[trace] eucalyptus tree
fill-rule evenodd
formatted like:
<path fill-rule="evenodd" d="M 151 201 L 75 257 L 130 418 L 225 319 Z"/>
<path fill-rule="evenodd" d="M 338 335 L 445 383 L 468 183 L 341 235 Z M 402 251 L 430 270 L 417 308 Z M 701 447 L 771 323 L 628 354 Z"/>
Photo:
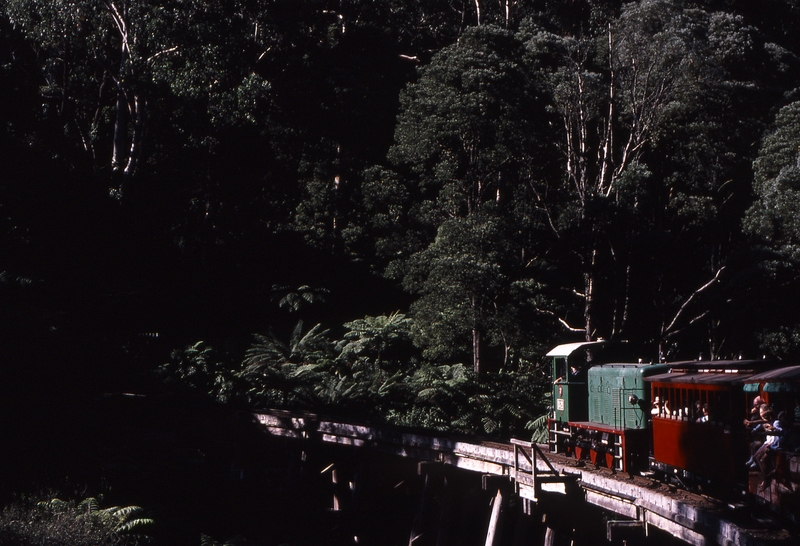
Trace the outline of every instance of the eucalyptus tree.
<path fill-rule="evenodd" d="M 446 360 L 460 357 L 459 345 L 469 346 L 474 370 L 482 370 L 481 355 L 490 346 L 502 348 L 500 361 L 506 362 L 513 343 L 506 326 L 511 302 L 506 298 L 510 285 L 521 277 L 524 249 L 512 218 L 522 206 L 518 200 L 541 146 L 536 138 L 541 132 L 542 111 L 538 107 L 532 80 L 523 62 L 523 46 L 511 33 L 498 27 L 486 25 L 466 30 L 456 43 L 440 51 L 420 72 L 419 80 L 408 86 L 401 97 L 401 109 L 389 158 L 400 174 L 395 176 L 382 172 L 382 188 L 390 198 L 403 199 L 380 217 L 393 223 L 405 247 L 390 243 L 395 234 L 389 229 L 381 241 L 390 241 L 386 246 L 396 251 L 387 271 L 403 279 L 404 288 L 420 297 L 410 310 L 418 328 L 417 342 L 424 347 L 427 357 Z"/>
<path fill-rule="evenodd" d="M 409 260 L 404 286 L 419 296 L 410 308 L 418 327 L 416 342 L 424 349 L 423 356 L 435 361 L 450 361 L 463 355 L 459 348 L 471 347 L 472 367 L 477 374 L 482 371 L 482 354 L 485 337 L 503 338 L 502 297 L 509 284 L 504 265 L 508 251 L 504 233 L 496 221 L 477 213 L 464 218 L 456 218 L 443 223 L 434 242 L 426 249 L 415 254 Z"/>
<path fill-rule="evenodd" d="M 435 204 L 426 221 L 435 227 L 445 218 L 465 216 L 482 209 L 486 204 L 503 201 L 508 187 L 518 179 L 521 163 L 526 156 L 530 133 L 536 133 L 534 107 L 527 90 L 531 81 L 522 62 L 522 47 L 512 34 L 496 27 L 486 26 L 467 30 L 456 43 L 440 51 L 428 65 L 420 69 L 419 81 L 408 86 L 401 97 L 401 109 L 395 133 L 395 143 L 389 152 L 389 159 L 416 176 L 415 189 Z"/>
<path fill-rule="evenodd" d="M 531 68 L 548 91 L 551 109 L 559 119 L 554 135 L 559 143 L 560 175 L 539 186 L 540 206 L 550 220 L 555 270 L 565 271 L 561 304 L 551 310 L 564 326 L 587 337 L 645 336 L 664 345 L 685 328 L 710 320 L 708 302 L 700 303 L 701 297 L 718 288 L 726 270 L 726 245 L 735 229 L 736 209 L 724 205 L 744 189 L 733 155 L 740 151 L 730 135 L 753 130 L 752 112 L 741 108 L 758 85 L 734 69 L 753 58 L 753 31 L 739 18 L 722 13 L 709 13 L 664 0 L 648 0 L 624 5 L 618 18 L 609 20 L 605 29 L 593 28 L 564 36 L 536 26 L 524 27 L 519 34 L 526 37 Z M 735 105 L 743 115 L 738 119 L 719 116 L 724 104 Z M 683 251 L 689 258 L 682 267 L 668 257 Z M 726 226 L 713 232 L 709 226 Z M 691 253 L 680 246 L 691 245 Z M 658 304 L 648 308 L 647 300 Z"/>
<path fill-rule="evenodd" d="M 253 120 L 256 104 L 269 90 L 268 84 L 253 71 L 261 45 L 251 30 L 259 14 L 248 12 L 243 1 L 229 6 L 198 1 L 153 3 L 143 0 L 61 1 L 47 0 L 11 0 L 4 5 L 4 13 L 14 28 L 23 33 L 36 58 L 44 118 L 62 130 L 71 147 L 81 150 L 97 174 L 109 181 L 111 194 L 122 200 L 134 188 L 132 181 L 150 156 L 162 162 L 176 151 L 168 137 L 189 133 L 182 145 L 207 145 L 214 136 L 208 130 Z M 202 112 L 206 127 L 196 124 L 198 111 Z"/>
<path fill-rule="evenodd" d="M 752 310 L 760 318 L 762 347 L 766 350 L 780 356 L 796 356 L 800 350 L 800 318 L 797 313 L 797 306 L 800 301 L 797 270 L 800 257 L 800 101 L 794 101 L 781 108 L 777 114 L 774 125 L 764 138 L 757 158 L 754 163 L 754 190 L 756 198 L 744 221 L 744 228 L 764 250 L 765 258 L 759 263 L 763 270 L 762 283 L 751 297 L 757 300 L 758 308 Z"/>
<path fill-rule="evenodd" d="M 148 24 L 153 14 L 151 7 L 143 3 L 111 0 L 102 3 L 85 1 L 55 2 L 48 0 L 12 1 L 5 5 L 6 15 L 15 27 L 22 30 L 35 52 L 40 69 L 42 102 L 45 114 L 62 125 L 64 133 L 90 157 L 95 169 L 112 168 L 120 182 L 117 191 L 122 191 L 137 170 L 147 114 L 146 71 L 151 60 L 161 52 L 147 47 Z"/>

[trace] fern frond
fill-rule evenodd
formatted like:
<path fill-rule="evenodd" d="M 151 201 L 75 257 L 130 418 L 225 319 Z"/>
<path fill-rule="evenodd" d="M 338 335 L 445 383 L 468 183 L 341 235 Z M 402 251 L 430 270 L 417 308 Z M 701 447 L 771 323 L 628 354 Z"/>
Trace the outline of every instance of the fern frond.
<path fill-rule="evenodd" d="M 495 420 L 488 416 L 485 416 L 481 418 L 482 425 L 485 432 L 490 434 L 498 429 L 498 424 Z"/>
<path fill-rule="evenodd" d="M 119 520 L 124 521 L 128 519 L 132 515 L 141 512 L 143 508 L 136 506 L 126 506 L 122 507 L 118 506 L 115 506 L 104 509 L 103 512 L 113 516 Z"/>
<path fill-rule="evenodd" d="M 115 532 L 122 534 L 138 534 L 142 527 L 152 525 L 154 524 L 154 520 L 150 518 L 138 518 L 123 523 L 119 525 L 115 528 Z"/>
<path fill-rule="evenodd" d="M 86 513 L 93 513 L 99 511 L 99 503 L 97 499 L 93 497 L 89 497 L 80 502 L 77 507 L 78 507 L 79 511 Z"/>
<path fill-rule="evenodd" d="M 532 443 L 546 443 L 548 440 L 548 430 L 547 426 L 548 414 L 545 414 L 529 422 L 525 425 L 525 429 L 532 431 Z"/>
<path fill-rule="evenodd" d="M 55 511 L 64 511 L 69 507 L 69 503 L 58 498 L 54 498 L 46 501 L 41 501 L 37 503 L 37 506 Z"/>

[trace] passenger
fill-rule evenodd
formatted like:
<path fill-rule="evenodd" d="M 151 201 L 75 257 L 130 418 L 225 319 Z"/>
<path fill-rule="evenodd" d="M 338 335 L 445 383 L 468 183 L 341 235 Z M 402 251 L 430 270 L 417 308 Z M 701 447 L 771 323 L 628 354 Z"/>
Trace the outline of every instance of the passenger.
<path fill-rule="evenodd" d="M 708 422 L 709 418 L 708 409 L 708 404 L 702 404 L 701 407 L 700 412 L 700 416 L 695 420 L 698 422 Z"/>
<path fill-rule="evenodd" d="M 651 410 L 651 415 L 656 416 L 660 416 L 662 410 L 661 407 L 660 397 L 656 396 L 654 400 L 652 409 Z"/>
<path fill-rule="evenodd" d="M 758 416 L 753 416 L 756 412 L 752 410 L 749 415 L 750 419 L 744 419 L 744 425 L 750 429 L 753 430 L 759 426 L 769 422 L 772 418 L 765 418 L 765 412 L 771 412 L 771 410 L 767 404 L 762 403 L 756 408 Z M 755 399 L 760 401 L 760 396 Z"/>
<path fill-rule="evenodd" d="M 753 401 L 749 412 L 745 421 L 745 426 L 749 426 L 749 421 L 759 421 L 760 407 L 764 402 L 761 396 L 756 396 Z"/>
<path fill-rule="evenodd" d="M 764 420 L 757 424 L 751 429 L 750 433 L 759 436 L 759 438 L 750 443 L 750 458 L 745 464 L 751 468 L 755 468 L 758 464 L 758 455 L 762 453 L 761 449 L 775 441 L 777 434 L 774 434 L 775 430 L 774 426 L 776 423 L 780 427 L 779 421 L 772 421 L 772 411 L 766 404 L 762 404 L 760 417 Z M 755 421 L 750 422 L 755 424 Z"/>
<path fill-rule="evenodd" d="M 767 437 L 763 444 L 755 453 L 753 457 L 764 478 L 758 489 L 765 489 L 769 484 L 770 479 L 776 473 L 774 467 L 768 471 L 767 466 L 767 460 L 769 455 L 782 448 L 782 442 L 785 430 L 789 428 L 790 422 L 787 413 L 782 411 L 773 423 L 764 425 L 767 431 Z"/>
<path fill-rule="evenodd" d="M 766 441 L 769 433 L 772 428 L 773 414 L 769 406 L 762 403 L 759 409 L 760 413 L 758 421 L 752 421 L 744 420 L 748 426 L 751 438 L 750 449 L 751 455 L 750 459 L 745 463 L 750 468 L 755 468 L 757 464 L 755 455 Z"/>
<path fill-rule="evenodd" d="M 703 414 L 702 413 L 702 403 L 698 400 L 694 403 L 693 414 L 693 420 L 695 421 L 699 421 Z"/>

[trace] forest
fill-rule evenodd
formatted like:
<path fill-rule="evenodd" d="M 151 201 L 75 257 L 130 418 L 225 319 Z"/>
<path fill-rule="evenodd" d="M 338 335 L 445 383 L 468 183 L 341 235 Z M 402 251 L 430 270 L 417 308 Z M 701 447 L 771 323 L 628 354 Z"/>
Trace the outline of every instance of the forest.
<path fill-rule="evenodd" d="M 87 418 L 100 419 L 106 432 L 116 428 L 108 400 L 120 394 L 183 401 L 203 414 L 266 406 L 359 417 L 391 424 L 481 435 L 529 435 L 548 408 L 543 353 L 558 343 L 601 338 L 628 341 L 647 361 L 771 356 L 789 362 L 800 355 L 800 33 L 800 4 L 789 0 L 4 0 L 0 5 L 0 329 L 3 466 L 24 469 L 0 483 L 4 503 L 29 483 L 52 486 L 68 471 L 90 485 L 101 474 Z M 35 437 L 30 428 L 51 431 L 51 442 Z M 86 440 L 83 450 L 72 450 L 76 434 Z"/>

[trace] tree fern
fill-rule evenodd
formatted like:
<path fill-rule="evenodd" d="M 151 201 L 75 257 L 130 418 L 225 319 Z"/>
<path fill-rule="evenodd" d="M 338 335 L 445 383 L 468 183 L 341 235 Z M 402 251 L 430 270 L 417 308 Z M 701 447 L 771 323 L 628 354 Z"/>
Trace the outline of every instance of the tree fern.
<path fill-rule="evenodd" d="M 329 331 L 323 328 L 321 324 L 316 325 L 306 332 L 303 332 L 303 320 L 297 322 L 293 330 L 288 344 L 283 343 L 271 332 L 265 335 L 254 334 L 255 342 L 246 350 L 244 362 L 246 374 L 264 373 L 266 367 L 274 367 L 289 362 L 297 363 L 314 362 L 330 356 L 331 350 L 331 344 L 327 336 Z"/>
<path fill-rule="evenodd" d="M 291 313 L 300 311 L 312 304 L 325 301 L 325 297 L 330 291 L 324 288 L 313 288 L 307 285 L 302 285 L 293 291 L 287 286 L 272 285 L 273 300 L 278 299 L 278 304 L 279 308 L 288 310 Z"/>
<path fill-rule="evenodd" d="M 531 440 L 533 443 L 542 444 L 547 443 L 548 439 L 548 415 L 547 413 L 529 422 L 525 426 L 526 430 L 532 431 L 532 436 Z"/>

